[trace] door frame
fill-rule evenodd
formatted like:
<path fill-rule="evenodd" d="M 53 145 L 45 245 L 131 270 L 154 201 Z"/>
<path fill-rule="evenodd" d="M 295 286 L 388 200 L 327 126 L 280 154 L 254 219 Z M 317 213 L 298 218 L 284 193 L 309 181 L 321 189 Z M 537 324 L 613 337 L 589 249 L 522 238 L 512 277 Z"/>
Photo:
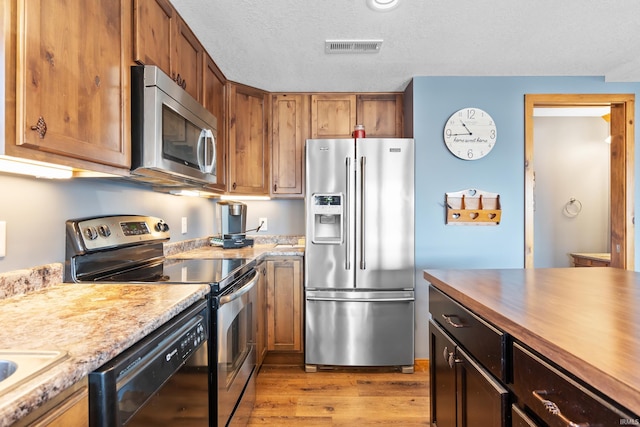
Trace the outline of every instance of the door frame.
<path fill-rule="evenodd" d="M 634 270 L 634 134 L 635 94 L 525 94 L 525 101 L 525 268 L 534 268 L 534 199 L 535 173 L 533 153 L 534 144 L 533 117 L 534 108 L 541 107 L 545 108 L 587 106 L 611 106 L 610 126 L 611 134 L 611 161 L 610 165 L 611 185 L 610 198 L 611 218 L 611 267 Z"/>

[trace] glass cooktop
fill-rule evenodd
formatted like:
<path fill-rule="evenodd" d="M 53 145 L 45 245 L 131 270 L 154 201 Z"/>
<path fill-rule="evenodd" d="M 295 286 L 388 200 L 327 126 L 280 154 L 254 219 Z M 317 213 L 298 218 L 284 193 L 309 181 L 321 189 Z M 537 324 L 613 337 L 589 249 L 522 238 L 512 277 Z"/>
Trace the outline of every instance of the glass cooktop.
<path fill-rule="evenodd" d="M 114 274 L 106 278 L 99 279 L 102 281 L 117 282 L 191 284 L 210 284 L 213 292 L 220 291 L 255 267 L 255 260 L 249 259 L 235 258 L 233 259 L 166 259 L 162 262 L 154 265 Z"/>

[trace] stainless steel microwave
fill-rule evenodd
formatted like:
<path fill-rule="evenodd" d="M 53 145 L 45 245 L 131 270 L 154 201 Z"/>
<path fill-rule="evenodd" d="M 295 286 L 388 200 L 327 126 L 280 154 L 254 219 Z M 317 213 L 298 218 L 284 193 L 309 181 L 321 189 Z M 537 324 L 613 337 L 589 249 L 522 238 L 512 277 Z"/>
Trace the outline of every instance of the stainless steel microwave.
<path fill-rule="evenodd" d="M 132 95 L 131 99 L 132 135 L 132 166 L 131 171 L 134 179 L 165 187 L 200 186 L 216 183 L 216 147 L 217 119 L 211 113 L 161 70 L 155 66 L 133 66 L 131 77 Z"/>

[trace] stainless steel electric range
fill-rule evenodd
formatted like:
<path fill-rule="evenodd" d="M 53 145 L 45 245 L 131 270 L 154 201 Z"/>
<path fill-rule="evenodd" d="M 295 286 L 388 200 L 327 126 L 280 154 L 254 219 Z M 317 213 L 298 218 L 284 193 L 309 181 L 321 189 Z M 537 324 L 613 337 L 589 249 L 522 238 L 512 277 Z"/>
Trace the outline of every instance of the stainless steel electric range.
<path fill-rule="evenodd" d="M 66 256 L 64 278 L 65 282 L 100 282 L 137 284 L 208 284 L 211 288 L 209 307 L 210 311 L 209 334 L 205 355 L 199 363 L 207 366 L 208 388 L 198 395 L 199 399 L 208 401 L 209 426 L 245 425 L 255 400 L 255 349 L 257 309 L 257 274 L 255 270 L 255 259 L 167 259 L 164 255 L 164 243 L 170 239 L 169 226 L 163 219 L 148 216 L 134 215 L 117 215 L 67 220 L 66 225 Z M 202 402 L 190 401 L 192 405 L 202 412 Z"/>

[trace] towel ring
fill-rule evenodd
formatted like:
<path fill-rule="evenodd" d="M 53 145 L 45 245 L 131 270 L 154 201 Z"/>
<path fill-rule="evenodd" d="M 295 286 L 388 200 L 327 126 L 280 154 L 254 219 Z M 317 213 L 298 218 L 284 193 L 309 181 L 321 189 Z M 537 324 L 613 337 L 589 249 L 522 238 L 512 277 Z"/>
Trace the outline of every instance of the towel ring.
<path fill-rule="evenodd" d="M 582 208 L 582 203 L 578 200 L 574 198 L 571 198 L 565 205 L 563 211 L 564 215 L 571 218 L 576 216 L 581 212 Z"/>

